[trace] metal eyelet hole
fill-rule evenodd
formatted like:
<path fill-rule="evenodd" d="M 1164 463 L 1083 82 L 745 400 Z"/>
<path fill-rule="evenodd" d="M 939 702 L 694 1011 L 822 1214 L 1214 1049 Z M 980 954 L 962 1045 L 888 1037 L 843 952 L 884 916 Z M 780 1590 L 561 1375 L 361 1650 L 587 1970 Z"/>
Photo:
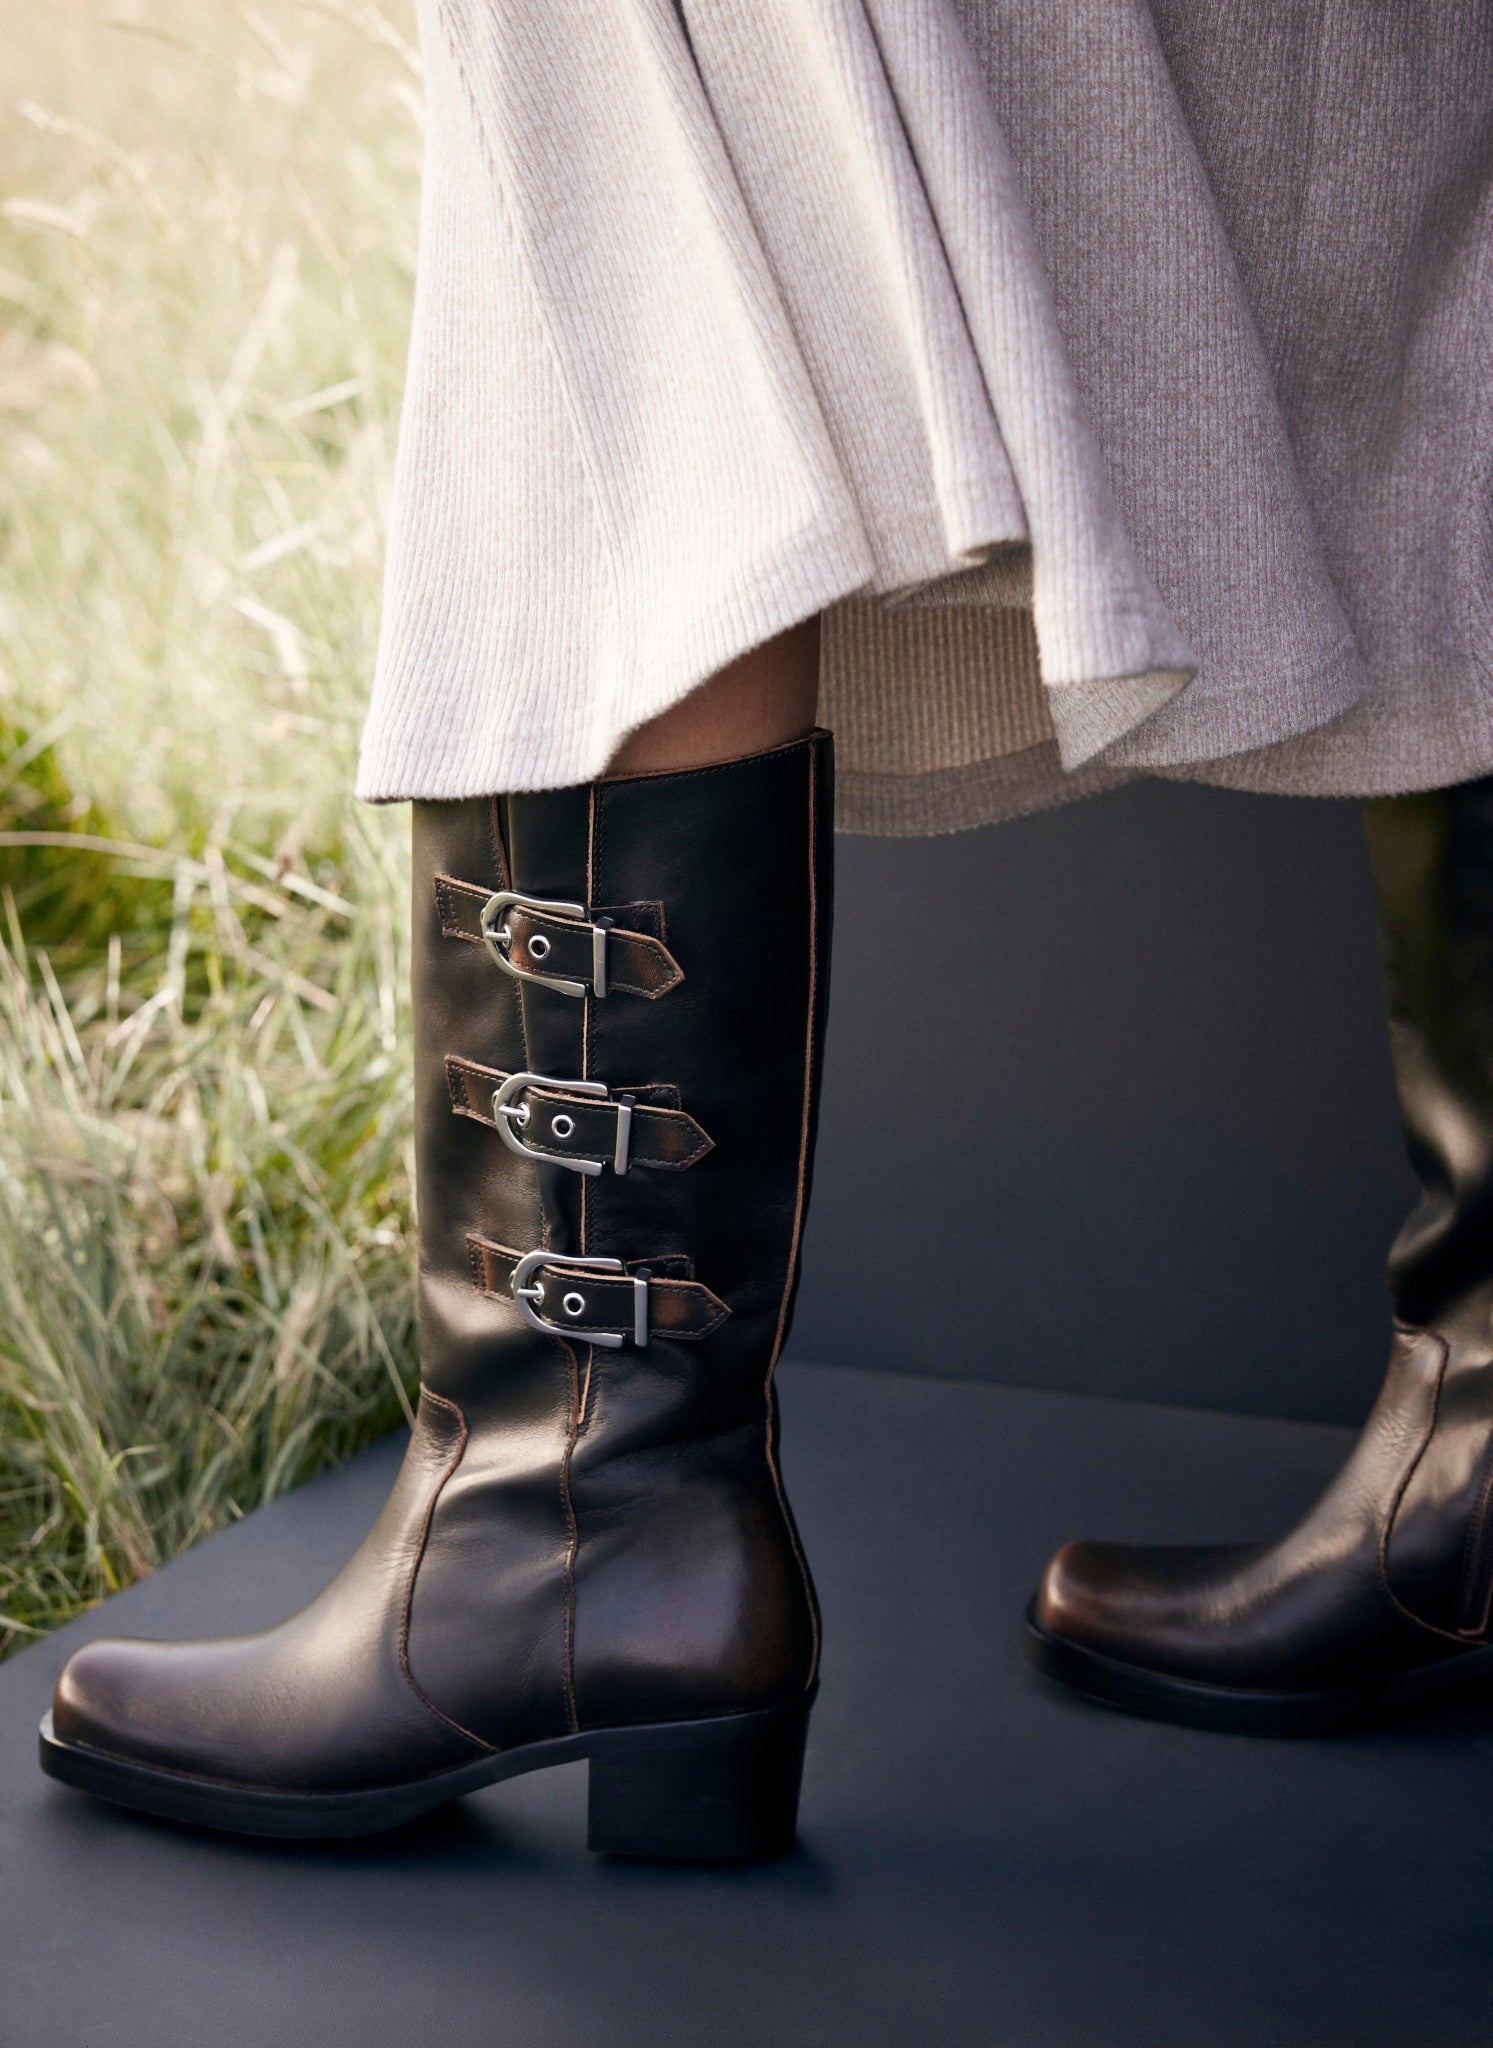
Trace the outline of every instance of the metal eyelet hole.
<path fill-rule="evenodd" d="M 508 1110 L 510 1121 L 520 1129 L 525 1128 L 530 1120 L 531 1112 L 530 1105 L 526 1101 L 516 1108 Z"/>
<path fill-rule="evenodd" d="M 550 939 L 541 933 L 531 934 L 528 940 L 528 949 L 531 957 L 538 961 L 542 961 L 548 957 L 552 949 Z"/>
<path fill-rule="evenodd" d="M 532 1298 L 537 1306 L 541 1304 L 545 1297 L 545 1289 L 543 1281 L 534 1281 L 532 1292 Z"/>
<path fill-rule="evenodd" d="M 578 1317 L 584 1310 L 586 1305 L 584 1297 L 578 1291 L 570 1291 L 562 1299 L 562 1306 L 566 1314 L 572 1317 Z"/>
<path fill-rule="evenodd" d="M 553 1116 L 551 1120 L 552 1135 L 557 1139 L 563 1141 L 568 1139 L 573 1135 L 575 1127 L 574 1120 L 570 1115 L 562 1112 Z"/>

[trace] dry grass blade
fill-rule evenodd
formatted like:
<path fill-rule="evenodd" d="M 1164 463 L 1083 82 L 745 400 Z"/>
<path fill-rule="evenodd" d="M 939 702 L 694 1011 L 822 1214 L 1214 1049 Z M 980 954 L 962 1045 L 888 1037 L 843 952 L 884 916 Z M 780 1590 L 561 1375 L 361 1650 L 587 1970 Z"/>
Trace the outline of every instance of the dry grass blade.
<path fill-rule="evenodd" d="M 405 891 L 401 819 L 357 809 L 348 790 L 376 623 L 385 494 L 412 273 L 419 138 L 404 106 L 418 68 L 408 7 L 213 0 L 0 1 L 0 102 L 25 112 L 0 128 L 0 1003 L 0 1650 L 22 1643 L 396 1420 L 413 1363 L 408 1090 L 402 1059 Z"/>

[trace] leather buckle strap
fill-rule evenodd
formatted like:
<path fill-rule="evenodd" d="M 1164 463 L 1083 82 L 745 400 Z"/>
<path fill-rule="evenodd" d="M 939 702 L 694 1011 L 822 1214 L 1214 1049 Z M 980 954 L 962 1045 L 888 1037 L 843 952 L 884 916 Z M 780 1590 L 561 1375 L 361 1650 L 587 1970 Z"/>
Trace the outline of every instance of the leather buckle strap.
<path fill-rule="evenodd" d="M 654 1337 L 694 1341 L 709 1336 L 728 1319 L 730 1310 L 708 1287 L 691 1279 L 662 1275 L 656 1268 L 686 1264 L 675 1257 L 633 1262 L 596 1255 L 572 1255 L 541 1248 L 523 1254 L 469 1233 L 468 1250 L 475 1283 L 485 1295 L 512 1298 L 531 1327 L 542 1333 L 609 1349 L 628 1343 L 645 1349 Z"/>
<path fill-rule="evenodd" d="M 671 1171 L 689 1167 L 713 1148 L 713 1142 L 696 1120 L 678 1107 L 638 1100 L 648 1094 L 676 1094 L 661 1087 L 623 1091 L 591 1080 L 566 1080 L 530 1072 L 508 1073 L 451 1055 L 444 1062 L 454 1111 L 497 1129 L 507 1146 L 522 1156 L 595 1177 L 609 1165 L 620 1176 L 636 1165 Z"/>
<path fill-rule="evenodd" d="M 625 905 L 614 911 L 594 910 L 580 904 L 527 896 L 511 890 L 494 891 L 441 875 L 434 882 L 443 935 L 483 944 L 497 965 L 511 977 L 575 997 L 624 992 L 655 999 L 684 981 L 683 971 L 660 937 L 635 926 L 648 922 L 663 924 L 657 905 Z"/>
<path fill-rule="evenodd" d="M 487 950 L 498 966 L 516 979 L 541 984 L 566 995 L 584 997 L 588 992 L 602 998 L 609 992 L 608 941 L 612 921 L 608 918 L 592 920 L 583 904 L 529 897 L 511 890 L 494 893 L 481 910 L 480 929 Z M 578 937 L 583 929 L 589 936 L 589 978 L 570 979 L 553 968 L 540 969 L 535 963 L 549 960 L 555 951 L 555 940 L 540 921 L 560 922 L 562 943 Z M 527 921 L 519 926 L 513 913 L 528 913 Z M 518 964 L 527 956 L 529 966 Z"/>

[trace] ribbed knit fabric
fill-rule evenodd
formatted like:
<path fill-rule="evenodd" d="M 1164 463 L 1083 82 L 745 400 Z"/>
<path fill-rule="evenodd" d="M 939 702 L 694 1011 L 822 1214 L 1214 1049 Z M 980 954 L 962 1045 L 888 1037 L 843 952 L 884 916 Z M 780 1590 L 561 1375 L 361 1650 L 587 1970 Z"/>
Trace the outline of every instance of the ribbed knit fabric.
<path fill-rule="evenodd" d="M 1402 790 L 1493 768 L 1484 650 L 1493 408 L 1484 371 L 1493 260 L 1493 28 L 1477 0 L 1448 0 L 1425 35 L 1408 1 L 1302 0 L 1263 37 L 1244 9 L 1207 0 L 545 0 L 422 0 L 429 132 L 416 311 L 390 537 L 384 634 L 359 783 L 369 798 L 438 797 L 584 781 L 601 771 L 623 735 L 760 639 L 824 609 L 823 715 L 839 735 L 841 823 L 883 832 L 947 829 L 1065 799 L 1146 768 L 1268 788 Z"/>

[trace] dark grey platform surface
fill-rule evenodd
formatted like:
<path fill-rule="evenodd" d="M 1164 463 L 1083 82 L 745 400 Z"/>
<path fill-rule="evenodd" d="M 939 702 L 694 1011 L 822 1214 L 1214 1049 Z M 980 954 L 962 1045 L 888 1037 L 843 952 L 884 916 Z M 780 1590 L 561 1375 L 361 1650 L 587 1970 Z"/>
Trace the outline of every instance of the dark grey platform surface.
<path fill-rule="evenodd" d="M 1224 1536 L 1265 1532 L 1308 1498 L 1345 1443 L 1340 1431 L 845 1369 L 799 1367 L 784 1371 L 788 1469 L 828 1610 L 825 1685 L 811 1743 L 800 1850 L 780 1866 L 735 1872 L 608 1866 L 586 1855 L 581 1767 L 499 1788 L 379 1843 L 306 1850 L 196 1836 L 115 1813 L 39 1778 L 33 1730 L 65 1649 L 102 1628 L 168 1633 L 258 1625 L 312 1592 L 370 1522 L 398 1454 L 393 1443 L 260 1514 L 0 1671 L 0 2040 L 6 2048 L 332 2048 L 418 2042 L 449 2048 L 934 2048 L 943 2042 L 1021 2048 L 1485 2048 L 1493 2031 L 1493 1735 L 1474 1710 L 1404 1729 L 1310 1745 L 1216 1737 L 1113 1717 L 1045 1692 L 1017 1664 L 1013 1636 L 1032 1575 L 1064 1535 Z"/>

